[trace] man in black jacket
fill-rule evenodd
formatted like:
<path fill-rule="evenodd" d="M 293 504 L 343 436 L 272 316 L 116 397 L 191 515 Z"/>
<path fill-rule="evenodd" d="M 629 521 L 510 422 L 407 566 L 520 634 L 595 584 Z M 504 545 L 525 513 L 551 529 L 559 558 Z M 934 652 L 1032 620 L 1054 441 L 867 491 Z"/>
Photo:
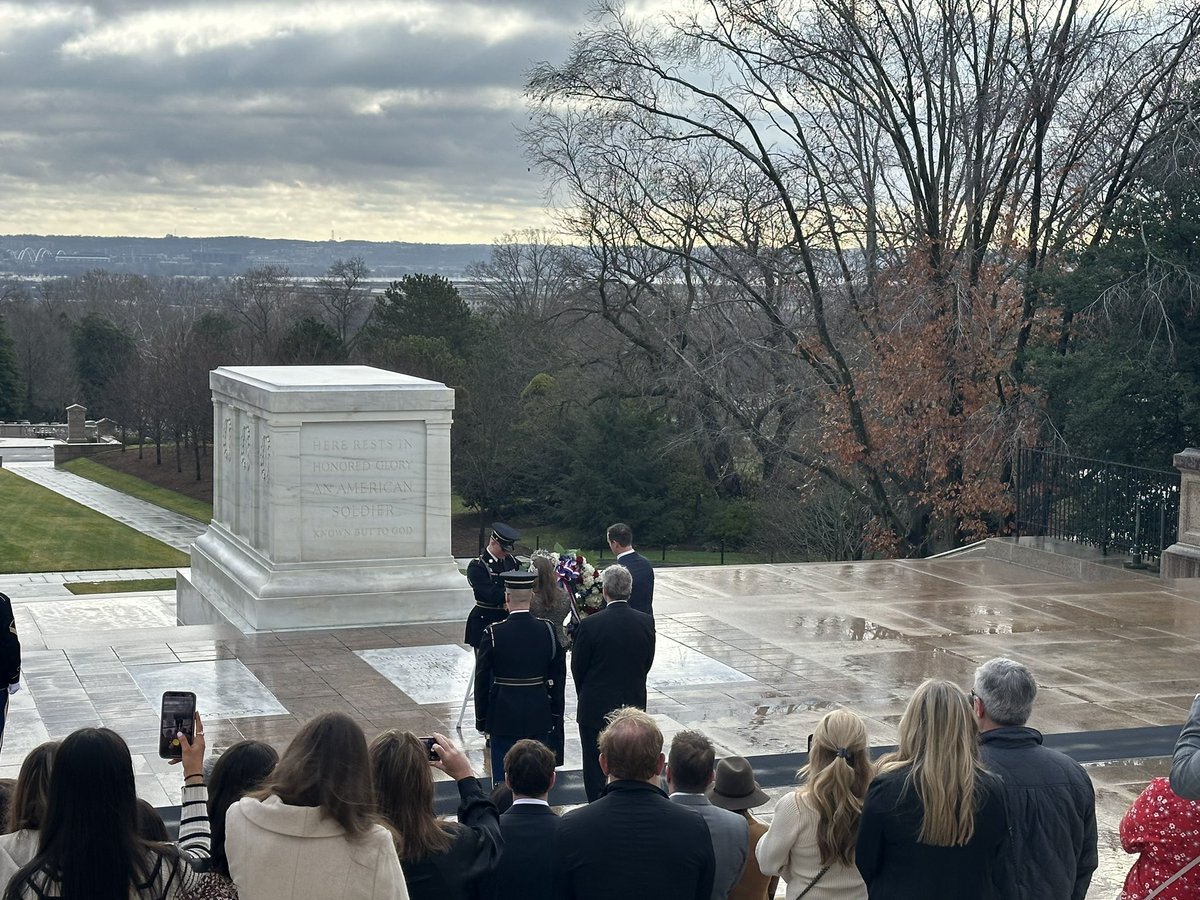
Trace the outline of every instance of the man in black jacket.
<path fill-rule="evenodd" d="M 21 650 L 15 622 L 15 618 L 10 599 L 0 592 L 0 628 L 4 629 L 0 634 L 0 706 L 0 748 L 3 744 L 3 735 L 8 712 L 10 694 L 16 693 L 20 688 L 21 664 Z"/>
<path fill-rule="evenodd" d="M 653 617 L 654 570 L 648 559 L 635 551 L 632 546 L 633 540 L 631 528 L 622 522 L 608 527 L 607 538 L 610 548 L 617 558 L 617 562 L 628 569 L 632 578 L 632 590 L 628 601 L 631 608 Z"/>
<path fill-rule="evenodd" d="M 548 875 L 557 858 L 557 836 L 562 819 L 547 805 L 548 794 L 555 781 L 555 755 L 542 743 L 532 740 L 520 740 L 510 749 L 504 759 L 505 780 L 513 794 L 513 804 L 500 818 L 500 827 L 504 840 L 504 851 L 492 881 L 495 889 L 494 900 L 550 900 L 553 896 L 553 879 Z"/>
<path fill-rule="evenodd" d="M 653 620 L 647 615 L 631 608 L 628 602 L 632 577 L 622 565 L 611 565 L 602 572 L 602 590 L 607 604 L 606 608 L 583 619 L 577 629 L 571 655 L 571 668 L 578 696 L 577 719 L 582 748 L 585 789 L 589 802 L 599 797 L 604 785 L 604 776 L 599 763 L 598 739 L 609 713 L 620 707 L 629 706 L 645 709 L 647 701 L 646 679 L 654 659 L 655 635 Z"/>
<path fill-rule="evenodd" d="M 621 898 L 654 898 L 658 900 L 710 900 L 714 876 L 714 857 L 708 827 L 704 819 L 685 807 L 672 803 L 658 785 L 665 761 L 662 734 L 649 714 L 635 708 L 623 708 L 615 712 L 600 736 L 600 763 L 609 781 L 600 799 L 565 816 L 559 829 L 555 871 L 556 897 L 583 900 L 617 900 Z"/>
<path fill-rule="evenodd" d="M 1084 900 L 1098 862 L 1094 788 L 1089 777 L 1079 764 L 1058 751 L 1042 746 L 1042 733 L 1026 726 L 1038 688 L 1029 668 L 1006 658 L 994 658 L 977 668 L 971 698 L 981 737 L 981 752 L 988 767 L 1002 778 L 1012 842 L 1012 866 L 1020 900 Z"/>

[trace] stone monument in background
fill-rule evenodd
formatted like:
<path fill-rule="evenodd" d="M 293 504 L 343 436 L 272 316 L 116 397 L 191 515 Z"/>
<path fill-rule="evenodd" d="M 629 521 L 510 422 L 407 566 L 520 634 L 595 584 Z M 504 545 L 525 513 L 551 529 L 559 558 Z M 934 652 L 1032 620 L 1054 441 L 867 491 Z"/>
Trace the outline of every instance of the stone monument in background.
<path fill-rule="evenodd" d="M 221 367 L 209 374 L 214 404 L 214 511 L 210 528 L 193 544 L 190 576 L 178 578 L 177 616 L 183 625 L 227 621 L 244 631 L 335 627 L 465 619 L 474 599 L 450 552 L 450 432 L 455 395 L 443 384 L 365 366 L 297 366 L 293 367 Z"/>
<path fill-rule="evenodd" d="M 1177 541 L 1163 552 L 1160 562 L 1160 575 L 1165 578 L 1189 578 L 1200 577 L 1200 448 L 1188 448 L 1174 456 L 1174 464 L 1181 474 L 1178 530 Z"/>

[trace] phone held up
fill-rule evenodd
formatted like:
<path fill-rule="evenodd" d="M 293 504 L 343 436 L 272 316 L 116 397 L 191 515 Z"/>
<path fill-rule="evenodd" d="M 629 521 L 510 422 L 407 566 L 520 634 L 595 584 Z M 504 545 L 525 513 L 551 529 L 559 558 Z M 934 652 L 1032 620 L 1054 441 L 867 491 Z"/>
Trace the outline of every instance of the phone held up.
<path fill-rule="evenodd" d="M 436 761 L 440 758 L 437 754 L 434 749 L 436 742 L 436 738 L 429 736 L 423 736 L 418 739 L 426 746 L 428 759 L 431 761 Z"/>
<path fill-rule="evenodd" d="M 175 691 L 165 691 L 162 698 L 159 740 L 159 756 L 165 759 L 182 759 L 182 746 L 177 733 L 182 732 L 191 742 L 195 738 L 195 728 L 196 696 L 194 692 Z"/>

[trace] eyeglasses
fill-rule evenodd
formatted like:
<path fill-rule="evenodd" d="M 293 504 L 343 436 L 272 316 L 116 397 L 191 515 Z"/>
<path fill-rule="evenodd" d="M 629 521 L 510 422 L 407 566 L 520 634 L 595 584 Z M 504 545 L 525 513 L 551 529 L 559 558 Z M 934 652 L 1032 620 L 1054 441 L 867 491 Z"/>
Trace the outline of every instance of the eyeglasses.
<path fill-rule="evenodd" d="M 979 698 L 976 692 L 972 689 L 968 694 L 968 698 L 970 705 L 974 708 L 975 703 Z"/>
<path fill-rule="evenodd" d="M 807 738 L 807 753 L 811 754 L 814 735 L 813 733 L 810 733 Z"/>

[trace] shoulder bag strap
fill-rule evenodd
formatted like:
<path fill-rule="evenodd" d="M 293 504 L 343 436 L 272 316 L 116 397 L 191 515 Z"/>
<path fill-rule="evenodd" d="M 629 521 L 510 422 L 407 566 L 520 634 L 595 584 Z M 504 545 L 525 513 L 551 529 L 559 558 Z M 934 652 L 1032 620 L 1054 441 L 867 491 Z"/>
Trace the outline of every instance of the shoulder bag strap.
<path fill-rule="evenodd" d="M 801 893 L 797 895 L 796 900 L 799 900 L 810 892 L 827 872 L 831 867 L 827 865 L 822 867 L 814 878 L 809 883 Z"/>
<path fill-rule="evenodd" d="M 1150 900 L 1158 895 L 1174 882 L 1200 863 L 1200 855 L 1192 860 L 1175 873 L 1146 896 L 1145 900 Z"/>

